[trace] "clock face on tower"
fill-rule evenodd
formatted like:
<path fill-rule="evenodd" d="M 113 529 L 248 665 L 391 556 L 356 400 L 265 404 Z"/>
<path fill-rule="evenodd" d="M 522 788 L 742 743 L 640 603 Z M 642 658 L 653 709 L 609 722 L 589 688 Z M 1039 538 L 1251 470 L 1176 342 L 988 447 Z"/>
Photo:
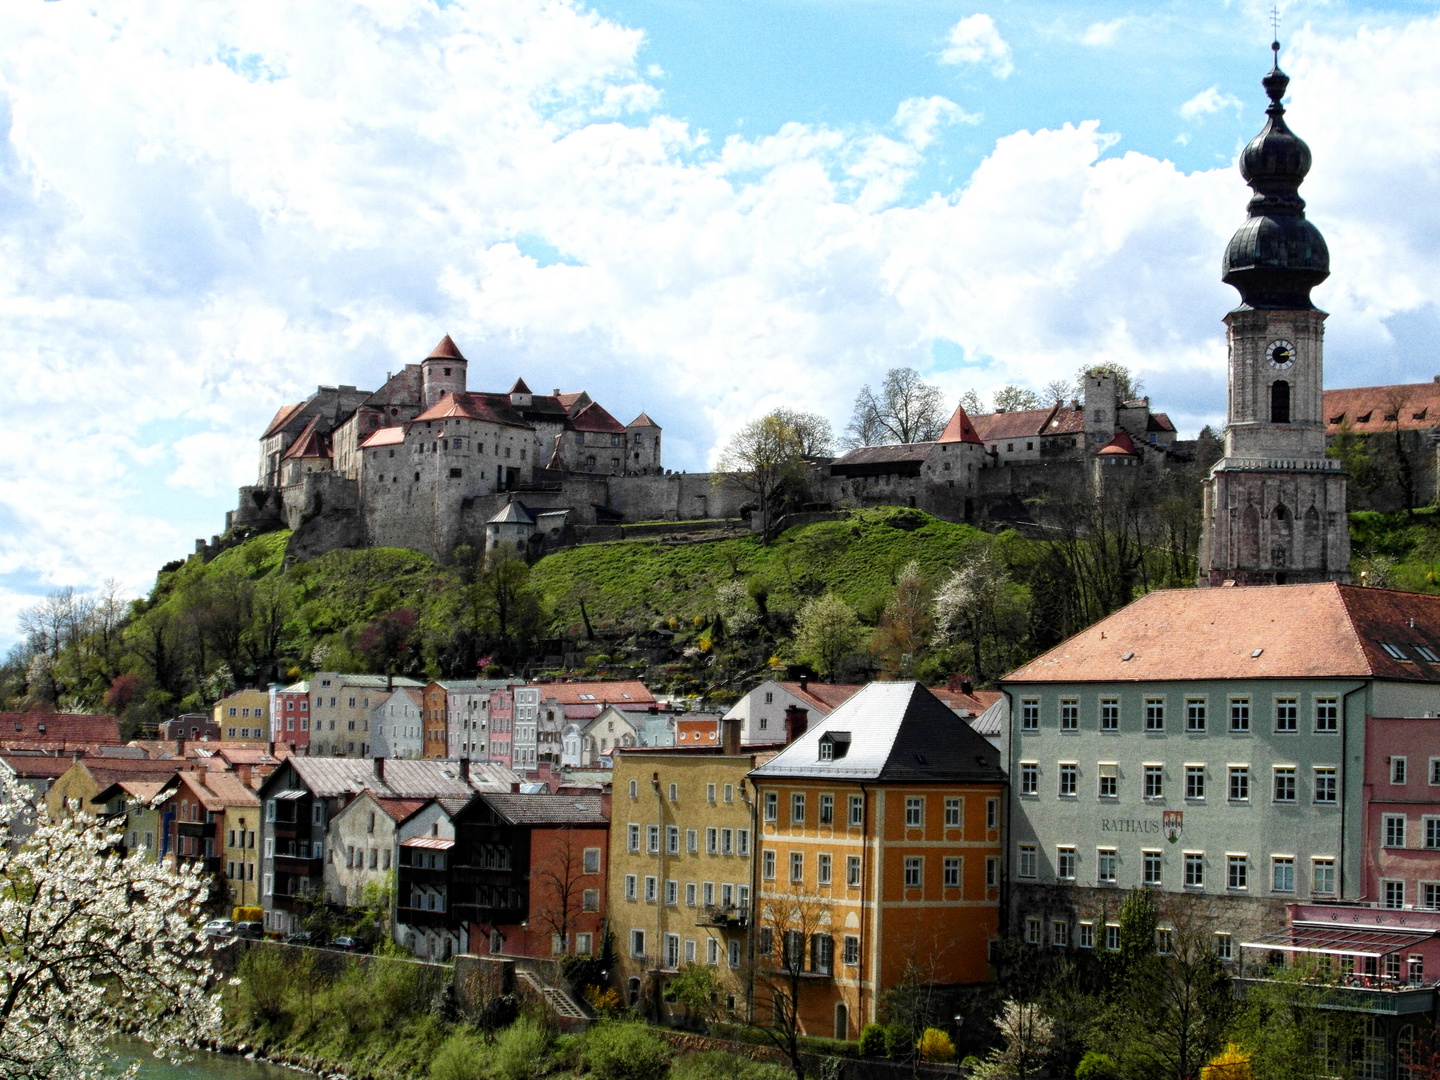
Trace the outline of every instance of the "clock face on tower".
<path fill-rule="evenodd" d="M 1281 339 L 1272 342 L 1267 346 L 1266 356 L 1269 363 L 1275 370 L 1286 370 L 1295 362 L 1295 348 L 1292 342 Z"/>

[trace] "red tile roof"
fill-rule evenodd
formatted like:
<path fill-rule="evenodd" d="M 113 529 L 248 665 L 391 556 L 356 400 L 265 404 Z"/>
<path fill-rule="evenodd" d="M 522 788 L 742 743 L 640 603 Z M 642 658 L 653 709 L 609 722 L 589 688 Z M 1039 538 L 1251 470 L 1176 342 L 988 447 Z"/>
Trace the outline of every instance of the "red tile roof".
<path fill-rule="evenodd" d="M 525 383 L 523 378 L 518 378 L 510 390 L 508 394 L 521 394 L 533 396 L 533 393 Z"/>
<path fill-rule="evenodd" d="M 972 443 L 979 444 L 983 442 L 962 406 L 957 406 L 946 427 L 937 441 L 941 443 Z"/>
<path fill-rule="evenodd" d="M 660 425 L 656 424 L 643 410 L 626 428 L 643 427 L 651 427 L 659 429 Z"/>
<path fill-rule="evenodd" d="M 452 359 L 464 361 L 466 359 L 447 333 L 437 344 L 426 359 Z"/>
<path fill-rule="evenodd" d="M 304 408 L 306 402 L 302 402 L 281 407 L 263 433 L 262 438 L 266 438 L 280 431 L 294 416 L 298 412 Z"/>
<path fill-rule="evenodd" d="M 1335 434 L 1343 424 L 1360 433 L 1401 430 L 1426 430 L 1440 426 L 1440 383 L 1425 383 L 1325 390 L 1323 396 L 1323 412 L 1329 434 Z"/>
<path fill-rule="evenodd" d="M 319 418 L 313 417 L 283 456 L 286 459 L 328 458 L 331 456 L 328 444 L 328 437 L 319 433 L 317 429 Z"/>
<path fill-rule="evenodd" d="M 644 683 L 637 680 L 614 680 L 616 681 L 562 682 L 539 684 L 542 700 L 548 701 L 553 700 L 563 705 L 592 705 L 615 704 L 621 706 L 638 704 L 647 705 L 655 703 L 655 699 Z"/>
<path fill-rule="evenodd" d="M 412 799 L 377 797 L 371 796 L 374 800 L 391 819 L 398 823 L 407 819 L 427 804 L 429 800 L 425 799 Z"/>
<path fill-rule="evenodd" d="M 954 710 L 966 710 L 973 716 L 978 716 L 1002 697 L 1000 691 L 977 690 L 967 694 L 944 685 L 928 688 L 928 690 Z"/>
<path fill-rule="evenodd" d="M 514 427 L 525 427 L 529 426 L 510 404 L 508 395 L 481 393 L 445 394 L 434 406 L 420 414 L 411 424 L 422 421 L 442 420 L 453 417 L 461 417 Z"/>
<path fill-rule="evenodd" d="M 797 680 L 796 682 L 779 682 L 778 685 L 805 701 L 809 707 L 826 715 L 863 688 L 858 684 L 831 684 L 809 681 L 805 690 Z"/>
<path fill-rule="evenodd" d="M 1010 673 L 1002 681 L 1008 684 L 1042 682 L 1094 682 L 1262 678 L 1377 678 L 1440 683 L 1440 663 L 1427 661 L 1417 645 L 1440 657 L 1440 596 L 1328 583 L 1299 585 L 1167 590 L 1149 594 Z M 1403 659 L 1387 654 L 1386 644 L 1398 649 Z"/>
<path fill-rule="evenodd" d="M 1098 452 L 1098 456 L 1138 456 L 1133 441 L 1126 432 L 1121 431 L 1116 433 L 1113 439 Z"/>
<path fill-rule="evenodd" d="M 1054 406 L 1045 409 L 990 413 L 971 417 L 973 426 L 980 440 L 988 443 L 1001 439 L 1034 436 L 1044 433 L 1058 409 Z"/>
<path fill-rule="evenodd" d="M 626 429 L 598 403 L 591 402 L 572 417 L 571 424 L 575 430 L 623 434 Z"/>
<path fill-rule="evenodd" d="M 404 444 L 404 426 L 397 426 L 379 428 L 369 436 L 360 445 L 360 449 Z"/>
<path fill-rule="evenodd" d="M 582 391 L 573 393 L 557 393 L 554 398 L 567 412 L 578 411 L 592 402 L 587 393 Z"/>
<path fill-rule="evenodd" d="M 1147 421 L 1147 431 L 1165 431 L 1174 432 L 1176 430 L 1168 415 L 1162 412 L 1153 412 L 1149 414 Z"/>
<path fill-rule="evenodd" d="M 31 712 L 16 713 L 0 713 L 0 747 L 10 747 L 28 741 L 50 743 L 61 741 L 68 743 L 99 745 L 120 745 L 117 719 L 113 716 L 99 715 Z"/>

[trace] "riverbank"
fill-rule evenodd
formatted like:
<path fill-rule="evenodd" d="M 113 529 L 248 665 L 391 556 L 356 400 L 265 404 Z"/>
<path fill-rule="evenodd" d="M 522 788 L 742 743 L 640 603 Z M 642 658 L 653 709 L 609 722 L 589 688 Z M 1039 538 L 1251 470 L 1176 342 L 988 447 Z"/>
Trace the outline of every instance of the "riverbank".
<path fill-rule="evenodd" d="M 106 1043 L 114 1058 L 118 1072 L 138 1063 L 137 1080 L 297 1080 L 295 1071 L 277 1064 L 219 1048 L 194 1052 L 191 1060 L 176 1065 L 164 1059 L 154 1058 L 151 1045 L 134 1036 L 116 1036 Z"/>

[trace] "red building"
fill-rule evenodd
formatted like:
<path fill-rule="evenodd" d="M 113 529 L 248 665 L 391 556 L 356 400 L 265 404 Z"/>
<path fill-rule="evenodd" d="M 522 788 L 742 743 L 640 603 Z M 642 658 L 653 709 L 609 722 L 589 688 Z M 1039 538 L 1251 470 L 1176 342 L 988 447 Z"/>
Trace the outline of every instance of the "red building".
<path fill-rule="evenodd" d="M 513 755 L 514 721 L 514 696 L 510 688 L 492 690 L 490 698 L 490 722 L 489 761 L 511 767 Z"/>
<path fill-rule="evenodd" d="M 1440 717 L 1399 717 L 1369 716 L 1366 723 L 1363 784 L 1365 813 L 1364 872 L 1362 898 L 1384 908 L 1440 910 Z"/>
<path fill-rule="evenodd" d="M 310 705 L 309 682 L 302 681 L 275 691 L 271 735 L 272 741 L 291 744 L 299 754 L 308 754 L 310 743 Z"/>

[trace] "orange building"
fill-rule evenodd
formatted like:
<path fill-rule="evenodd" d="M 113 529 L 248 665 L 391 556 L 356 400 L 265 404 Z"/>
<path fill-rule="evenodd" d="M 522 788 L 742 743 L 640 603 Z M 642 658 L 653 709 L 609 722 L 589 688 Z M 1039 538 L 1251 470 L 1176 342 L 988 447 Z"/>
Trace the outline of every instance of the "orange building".
<path fill-rule="evenodd" d="M 795 996 L 802 1028 L 809 1035 L 854 1039 L 864 1024 L 877 1021 L 882 993 L 910 977 L 928 985 L 945 986 L 992 981 L 988 944 L 998 936 L 1002 803 L 1006 783 L 996 749 L 918 682 L 871 683 L 808 729 L 805 711 L 793 708 L 786 718 L 788 746 L 751 774 L 760 808 L 760 860 L 755 935 L 755 1013 L 762 1021 Z"/>
<path fill-rule="evenodd" d="M 423 709 L 422 714 L 424 734 L 422 756 L 428 759 L 442 759 L 448 757 L 448 689 L 441 683 L 433 680 L 423 688 Z"/>

